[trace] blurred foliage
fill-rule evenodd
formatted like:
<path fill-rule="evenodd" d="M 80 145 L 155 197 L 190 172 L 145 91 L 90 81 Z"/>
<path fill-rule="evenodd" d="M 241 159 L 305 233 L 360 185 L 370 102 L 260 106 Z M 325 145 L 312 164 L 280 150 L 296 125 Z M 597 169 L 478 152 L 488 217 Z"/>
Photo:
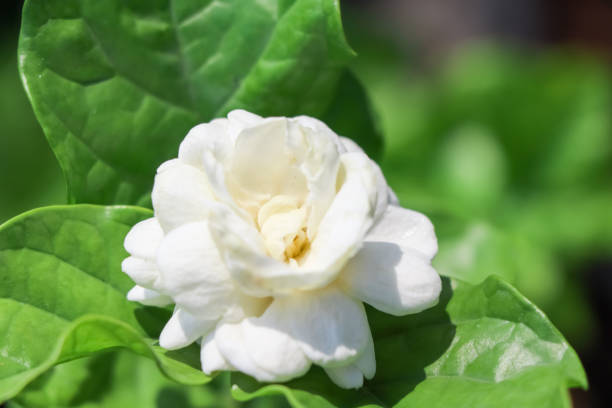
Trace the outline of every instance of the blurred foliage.
<path fill-rule="evenodd" d="M 369 32 L 360 25 L 348 26 L 349 40 L 360 55 L 353 69 L 367 87 L 380 118 L 386 142 L 386 151 L 381 167 L 404 206 L 425 212 L 434 219 L 440 243 L 440 252 L 435 262 L 443 274 L 476 283 L 493 274 L 501 275 L 544 309 L 563 332 L 578 345 L 587 343 L 594 327 L 585 296 L 580 269 L 589 259 L 612 256 L 612 76 L 603 63 L 576 52 L 547 51 L 522 54 L 511 49 L 481 45 L 460 50 L 437 70 L 427 74 L 419 73 L 410 60 L 393 46 L 393 39 L 377 32 Z"/>
<path fill-rule="evenodd" d="M 65 202 L 65 191 L 64 182 L 58 165 L 34 115 L 18 75 L 15 34 L 15 39 L 9 37 L 10 41 L 0 42 L 0 114 L 0 175 L 0 190 L 2 194 L 0 200 L 0 223 L 20 213 L 35 207 Z"/>

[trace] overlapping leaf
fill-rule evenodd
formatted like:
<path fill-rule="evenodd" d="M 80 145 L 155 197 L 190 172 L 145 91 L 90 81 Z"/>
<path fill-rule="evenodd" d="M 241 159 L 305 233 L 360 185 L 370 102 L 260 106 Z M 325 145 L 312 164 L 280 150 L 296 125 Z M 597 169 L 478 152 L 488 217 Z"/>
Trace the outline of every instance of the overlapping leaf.
<path fill-rule="evenodd" d="M 37 379 L 15 398 L 8 403 L 7 408 L 25 407 L 30 408 L 116 408 L 127 407 L 150 408 L 235 408 L 239 405 L 230 394 L 230 382 L 229 373 L 217 376 L 205 386 L 191 386 L 179 384 L 164 377 L 155 366 L 153 361 L 125 351 L 115 351 L 75 360 L 58 365 Z M 241 406 L 252 408 L 269 408 L 286 406 L 281 397 L 261 399 Z"/>
<path fill-rule="evenodd" d="M 12 219 L 0 227 L 0 350 L 0 401 L 12 397 L 28 383 L 58 362 L 69 360 L 110 348 L 126 347 L 139 354 L 155 359 L 161 370 L 170 378 L 188 384 L 201 384 L 210 380 L 199 370 L 199 351 L 196 347 L 170 353 L 153 345 L 170 313 L 166 309 L 149 308 L 127 301 L 125 294 L 134 284 L 121 271 L 120 262 L 126 255 L 122 245 L 126 233 L 133 224 L 151 215 L 150 211 L 133 207 L 111 207 L 81 205 L 50 207 L 35 210 Z"/>

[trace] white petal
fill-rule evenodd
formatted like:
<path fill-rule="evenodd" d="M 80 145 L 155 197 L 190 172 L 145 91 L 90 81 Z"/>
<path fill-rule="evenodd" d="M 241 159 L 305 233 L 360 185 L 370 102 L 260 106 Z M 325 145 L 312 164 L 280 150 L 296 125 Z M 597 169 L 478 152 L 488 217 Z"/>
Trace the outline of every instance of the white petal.
<path fill-rule="evenodd" d="M 124 259 L 121 265 L 122 271 L 128 275 L 136 284 L 150 289 L 154 289 L 155 283 L 159 277 L 159 272 L 156 263 L 150 260 L 130 256 L 129 258 Z"/>
<path fill-rule="evenodd" d="M 222 356 L 236 369 L 253 377 L 259 381 L 266 381 L 268 382 L 275 381 L 275 377 L 270 373 L 255 364 L 250 355 L 246 347 L 246 342 L 242 328 L 239 324 L 221 324 L 215 330 L 215 342 Z"/>
<path fill-rule="evenodd" d="M 231 111 L 227 115 L 228 121 L 237 123 L 242 126 L 242 128 L 248 127 L 256 125 L 264 119 L 260 116 L 242 109 L 236 109 Z"/>
<path fill-rule="evenodd" d="M 179 147 L 179 152 L 178 156 L 181 162 L 203 169 L 203 160 L 205 152 L 216 149 L 216 145 L 220 143 L 225 144 L 228 130 L 228 120 L 224 118 L 217 118 L 208 123 L 200 124 L 191 129 Z"/>
<path fill-rule="evenodd" d="M 242 291 L 253 296 L 263 297 L 283 293 L 290 293 L 297 289 L 313 289 L 327 285 L 335 276 L 334 271 L 323 270 L 315 271 L 302 268 L 292 268 L 287 264 L 276 260 L 268 255 L 259 232 L 251 225 L 226 206 L 222 205 L 212 206 L 212 214 L 209 220 L 210 232 L 216 242 L 222 256 L 235 284 L 239 286 Z"/>
<path fill-rule="evenodd" d="M 229 274 L 220 257 L 216 246 L 210 235 L 208 226 L 206 222 L 196 222 L 187 224 L 173 230 L 165 237 L 160 246 L 157 260 L 164 292 L 171 296 L 177 304 L 194 314 L 206 319 L 214 319 L 219 317 L 236 301 L 233 296 L 234 290 Z"/>
<path fill-rule="evenodd" d="M 400 206 L 399 200 L 397 196 L 393 190 L 389 187 L 388 192 L 388 205 Z"/>
<path fill-rule="evenodd" d="M 172 303 L 172 299 L 170 297 L 163 295 L 156 291 L 145 288 L 137 285 L 132 288 L 127 294 L 127 299 L 131 301 L 136 301 L 142 304 L 149 306 L 165 306 Z"/>
<path fill-rule="evenodd" d="M 374 345 L 372 338 L 370 333 L 368 344 L 358 359 L 353 363 L 356 367 L 360 369 L 366 379 L 370 379 L 374 377 L 376 370 L 376 365 Z"/>
<path fill-rule="evenodd" d="M 380 168 L 376 163 L 372 161 L 372 165 L 374 166 L 376 174 L 377 192 L 377 201 L 374 219 L 377 220 L 384 212 L 388 203 L 390 202 L 397 205 L 397 198 L 395 194 L 388 186 Z M 348 152 L 363 152 L 360 146 L 351 139 L 344 137 L 339 137 Z"/>
<path fill-rule="evenodd" d="M 389 206 L 384 216 L 367 237 L 362 249 L 347 264 L 341 276 L 341 282 L 348 292 L 384 312 L 395 315 L 401 315 L 419 312 L 437 304 L 441 286 L 440 278 L 429 262 L 437 250 L 436 240 L 432 225 L 426 217 L 416 212 L 393 206 Z"/>
<path fill-rule="evenodd" d="M 261 381 L 285 381 L 302 375 L 310 368 L 310 363 L 295 340 L 274 326 L 275 320 L 263 317 L 261 318 L 249 318 L 238 324 L 222 324 L 218 326 L 215 332 L 216 345 L 223 356 L 233 367 Z"/>
<path fill-rule="evenodd" d="M 225 370 L 235 370 L 225 359 L 220 353 L 216 344 L 214 330 L 205 337 L 201 345 L 201 359 L 202 369 L 205 374 L 210 375 L 214 372 Z"/>
<path fill-rule="evenodd" d="M 351 139 L 346 137 L 340 136 L 340 140 L 342 144 L 345 148 L 347 152 L 359 152 L 364 153 L 363 149 L 355 142 Z"/>
<path fill-rule="evenodd" d="M 223 328 L 221 333 L 217 337 L 218 344 L 222 344 L 220 340 L 225 338 L 224 330 L 233 331 L 241 330 L 245 348 L 250 358 L 252 363 L 274 377 L 276 381 L 283 381 L 303 375 L 309 368 L 311 364 L 302 350 L 299 343 L 287 333 L 287 318 L 291 319 L 293 317 L 286 314 L 284 310 L 274 307 L 269 307 L 261 317 L 253 317 L 246 319 L 230 328 Z M 228 360 L 233 362 L 231 355 L 225 355 Z M 234 364 L 238 369 L 242 370 L 241 366 Z M 220 346 L 223 354 L 224 343 Z"/>
<path fill-rule="evenodd" d="M 206 320 L 193 315 L 177 306 L 172 316 L 165 326 L 160 335 L 159 340 L 160 346 L 166 349 L 171 350 L 182 348 L 187 346 L 208 333 L 214 326 L 217 320 Z"/>
<path fill-rule="evenodd" d="M 153 217 L 142 221 L 134 225 L 128 233 L 124 241 L 124 246 L 128 253 L 134 256 L 145 259 L 154 259 L 163 236 L 163 231 L 156 218 Z"/>
<path fill-rule="evenodd" d="M 251 213 L 266 201 L 277 195 L 289 196 L 299 201 L 303 201 L 307 193 L 306 179 L 296 164 L 296 158 L 287 147 L 287 133 L 288 123 L 286 118 L 269 118 L 261 121 L 254 126 L 244 128 L 238 136 L 229 163 L 226 174 L 226 184 L 233 198 Z"/>
<path fill-rule="evenodd" d="M 289 296 L 275 299 L 268 310 L 278 316 L 285 316 L 284 320 L 278 319 L 299 343 L 307 356 L 312 362 L 325 367 L 344 365 L 356 360 L 367 345 L 370 336 L 368 323 L 362 303 L 352 299 L 335 289 L 327 289 L 320 291 L 305 293 L 299 293 Z"/>
<path fill-rule="evenodd" d="M 429 219 L 424 215 L 418 212 L 397 206 L 391 205 L 387 207 L 383 216 L 369 232 L 366 238 L 367 241 L 392 242 L 396 243 L 403 249 L 408 249 L 416 251 L 422 254 L 426 259 L 430 260 L 434 257 L 438 250 L 437 241 L 433 225 Z"/>
<path fill-rule="evenodd" d="M 264 244 L 259 232 L 231 209 L 223 205 L 216 205 L 211 208 L 212 213 L 209 223 L 211 235 L 216 242 L 227 267 L 234 281 L 244 292 L 257 296 L 267 296 L 274 293 L 274 289 L 278 286 L 276 280 L 285 277 L 286 283 L 298 280 L 292 279 L 295 273 L 289 266 L 274 259 L 267 255 Z M 299 282 L 294 282 L 297 286 Z"/>
<path fill-rule="evenodd" d="M 208 214 L 207 209 L 207 202 L 215 199 L 205 173 L 194 166 L 184 164 L 176 159 L 161 166 L 156 175 L 152 195 L 152 199 L 155 215 L 163 229 L 167 232 L 187 223 L 206 219 Z"/>
<path fill-rule="evenodd" d="M 344 180 L 334 200 L 321 222 L 318 232 L 305 261 L 301 268 L 319 271 L 324 284 L 329 283 L 350 257 L 357 252 L 366 233 L 372 224 L 376 200 L 376 174 L 370 160 L 365 154 L 355 152 L 341 155 L 342 169 L 344 173 Z"/>
<path fill-rule="evenodd" d="M 307 231 L 310 239 L 316 236 L 321 221 L 336 195 L 336 181 L 340 164 L 340 154 L 346 152 L 337 135 L 322 122 L 311 117 L 301 116 L 289 120 L 288 146 L 298 161 L 300 170 L 305 176 L 308 188 L 308 193 L 304 205 L 311 209 L 307 227 Z"/>
<path fill-rule="evenodd" d="M 337 385 L 342 388 L 349 389 L 355 389 L 360 388 L 363 384 L 363 374 L 354 364 L 350 364 L 346 366 L 327 368 L 323 368 L 333 382 Z"/>

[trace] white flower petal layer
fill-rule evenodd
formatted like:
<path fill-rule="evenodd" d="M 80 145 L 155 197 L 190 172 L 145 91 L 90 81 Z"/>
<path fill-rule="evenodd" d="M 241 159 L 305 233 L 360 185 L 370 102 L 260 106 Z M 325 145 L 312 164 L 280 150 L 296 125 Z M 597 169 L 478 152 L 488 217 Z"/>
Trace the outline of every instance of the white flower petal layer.
<path fill-rule="evenodd" d="M 216 344 L 215 337 L 215 332 L 213 331 L 204 338 L 201 345 L 201 359 L 202 369 L 205 374 L 210 375 L 216 371 L 227 370 L 235 370 L 235 368 L 230 365 L 221 354 Z"/>
<path fill-rule="evenodd" d="M 356 361 L 347 365 L 335 367 L 324 367 L 324 369 L 332 381 L 342 388 L 358 388 L 362 386 L 364 377 L 369 380 L 374 377 L 376 370 L 376 364 L 373 340 L 370 334 L 366 347 Z"/>
<path fill-rule="evenodd" d="M 187 346 L 208 333 L 214 326 L 218 320 L 207 320 L 191 314 L 177 306 L 171 318 L 166 324 L 160 335 L 159 342 L 161 347 L 171 350 L 182 348 Z"/>
<path fill-rule="evenodd" d="M 220 118 L 212 121 L 208 123 L 200 124 L 191 129 L 181 144 L 180 143 L 178 157 L 182 163 L 196 167 L 200 169 L 204 169 L 204 157 L 206 152 L 218 150 L 218 146 L 225 146 L 227 141 L 228 119 Z"/>
<path fill-rule="evenodd" d="M 197 168 L 183 163 L 177 159 L 163 164 L 156 176 L 152 196 L 152 200 L 155 216 L 166 233 L 173 229 L 190 222 L 201 221 L 208 218 L 207 203 L 215 198 L 205 173 Z"/>
<path fill-rule="evenodd" d="M 130 255 L 143 259 L 155 259 L 159 245 L 163 237 L 163 231 L 157 219 L 155 218 L 149 218 L 134 225 L 127 235 L 124 241 L 124 247 Z"/>
<path fill-rule="evenodd" d="M 438 249 L 433 227 L 428 219 L 423 214 L 390 205 L 381 219 L 368 235 L 362 249 L 346 265 L 341 278 L 342 282 L 347 291 L 380 310 L 395 315 L 401 315 L 419 312 L 436 304 L 441 290 L 441 281 L 439 276 L 430 264 L 431 259 Z"/>
<path fill-rule="evenodd" d="M 135 301 L 148 306 L 164 306 L 168 305 L 172 303 L 172 299 L 154 290 L 147 289 L 143 287 L 137 285 L 132 288 L 127 294 L 127 299 L 131 301 Z"/>
<path fill-rule="evenodd" d="M 359 368 L 363 375 L 366 379 L 370 379 L 374 377 L 376 370 L 376 365 L 374 345 L 373 340 L 371 334 L 370 335 L 369 340 L 364 350 L 361 355 L 354 363 L 355 366 Z"/>
<path fill-rule="evenodd" d="M 375 166 L 377 174 L 377 179 L 378 193 L 375 220 L 377 220 L 384 213 L 387 204 L 399 205 L 399 201 L 396 195 L 393 191 L 387 184 L 381 169 L 373 160 L 372 163 Z M 351 139 L 344 137 L 340 137 L 340 139 L 347 152 L 364 152 L 362 148 Z"/>
<path fill-rule="evenodd" d="M 398 203 L 397 197 L 387 184 L 381 169 L 373 160 L 371 162 L 376 174 L 377 196 L 377 201 L 374 219 L 378 220 L 385 210 L 388 203 L 397 205 Z M 364 153 L 363 149 L 352 140 L 345 137 L 340 137 L 341 142 L 348 152 L 359 152 Z"/>
<path fill-rule="evenodd" d="M 355 389 L 360 388 L 363 384 L 363 375 L 359 368 L 352 364 L 347 365 L 347 366 L 324 368 L 325 371 L 333 382 L 339 386 L 343 388 L 350 389 Z"/>
<path fill-rule="evenodd" d="M 326 289 L 321 291 L 302 293 L 275 299 L 266 312 L 273 316 L 278 325 L 298 341 L 308 358 L 316 364 L 326 367 L 345 365 L 357 359 L 366 347 L 370 337 L 370 332 L 364 309 L 361 303 L 352 299 L 335 289 Z"/>
<path fill-rule="evenodd" d="M 238 136 L 226 168 L 226 179 L 227 186 L 233 197 L 242 207 L 251 213 L 265 202 L 277 195 L 287 196 L 302 201 L 307 193 L 306 182 L 304 176 L 295 164 L 297 159 L 287 148 L 287 129 L 288 123 L 286 118 L 268 118 L 253 126 L 243 129 Z"/>
<path fill-rule="evenodd" d="M 334 199 L 336 192 L 336 180 L 340 164 L 339 157 L 344 150 L 337 135 L 322 122 L 316 119 L 304 116 L 300 116 L 289 120 L 288 144 L 291 151 L 298 160 L 300 169 L 306 179 L 307 185 L 307 193 L 305 203 L 310 209 L 307 232 L 310 240 L 316 236 L 321 220 Z"/>
<path fill-rule="evenodd" d="M 310 367 L 310 362 L 306 357 L 298 343 L 285 332 L 275 327 L 275 322 L 262 316 L 262 319 L 250 318 L 236 324 L 220 324 L 215 331 L 215 342 L 222 356 L 235 368 L 252 376 L 260 381 L 285 381 L 303 375 Z"/>
<path fill-rule="evenodd" d="M 184 225 L 171 231 L 164 239 L 159 249 L 158 262 L 162 282 L 165 292 L 173 298 L 175 303 L 188 311 L 205 319 L 213 319 L 221 317 L 235 302 L 234 287 L 227 270 L 219 255 L 215 242 L 211 238 L 207 222 L 196 222 Z"/>
<path fill-rule="evenodd" d="M 316 271 L 320 278 L 319 287 L 326 285 L 334 278 L 336 273 L 344 264 L 359 248 L 365 234 L 370 227 L 373 221 L 377 193 L 375 172 L 368 157 L 364 153 L 355 152 L 341 155 L 341 170 L 342 184 L 333 201 L 322 220 L 316 237 L 311 245 L 311 250 L 301 268 Z"/>
<path fill-rule="evenodd" d="M 156 263 L 153 261 L 131 256 L 123 260 L 122 265 L 122 271 L 128 275 L 138 285 L 151 289 L 155 289 L 154 287 L 159 277 L 159 272 Z"/>

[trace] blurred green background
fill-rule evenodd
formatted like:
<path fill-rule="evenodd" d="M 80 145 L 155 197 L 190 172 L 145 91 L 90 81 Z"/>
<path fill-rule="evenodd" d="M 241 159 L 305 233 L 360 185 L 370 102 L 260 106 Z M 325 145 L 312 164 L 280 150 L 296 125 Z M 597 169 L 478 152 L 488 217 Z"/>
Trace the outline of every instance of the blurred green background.
<path fill-rule="evenodd" d="M 369 92 L 386 145 L 381 167 L 404 206 L 424 212 L 434 220 L 441 245 L 435 266 L 443 273 L 476 283 L 493 273 L 504 277 L 546 312 L 582 356 L 592 389 L 573 393 L 575 407 L 612 407 L 606 379 L 612 366 L 611 344 L 612 288 L 612 40 L 612 3 L 602 0 L 572 1 L 520 0 L 466 0 L 461 2 L 401 0 L 342 1 L 347 37 L 359 55 L 352 67 Z M 16 48 L 21 1 L 7 4 L 2 19 L 0 50 L 0 222 L 31 208 L 65 202 L 66 193 L 60 170 L 34 117 L 17 72 Z M 126 352 L 107 359 L 91 359 L 80 362 L 85 385 L 92 367 L 105 367 L 105 360 L 117 362 L 101 371 L 110 382 L 112 370 L 135 370 Z M 191 393 L 184 406 L 218 406 L 217 394 L 228 388 L 227 378 L 219 378 L 207 393 Z M 34 407 L 41 392 L 50 390 L 43 384 L 61 384 L 61 367 L 32 385 L 22 404 Z M 166 381 L 142 370 L 130 374 L 135 381 Z M 92 396 L 62 395 L 58 386 L 57 401 L 86 399 Z M 142 396 L 159 405 L 161 396 Z M 179 386 L 168 384 L 169 395 Z M 113 406 L 112 394 L 105 404 Z"/>

